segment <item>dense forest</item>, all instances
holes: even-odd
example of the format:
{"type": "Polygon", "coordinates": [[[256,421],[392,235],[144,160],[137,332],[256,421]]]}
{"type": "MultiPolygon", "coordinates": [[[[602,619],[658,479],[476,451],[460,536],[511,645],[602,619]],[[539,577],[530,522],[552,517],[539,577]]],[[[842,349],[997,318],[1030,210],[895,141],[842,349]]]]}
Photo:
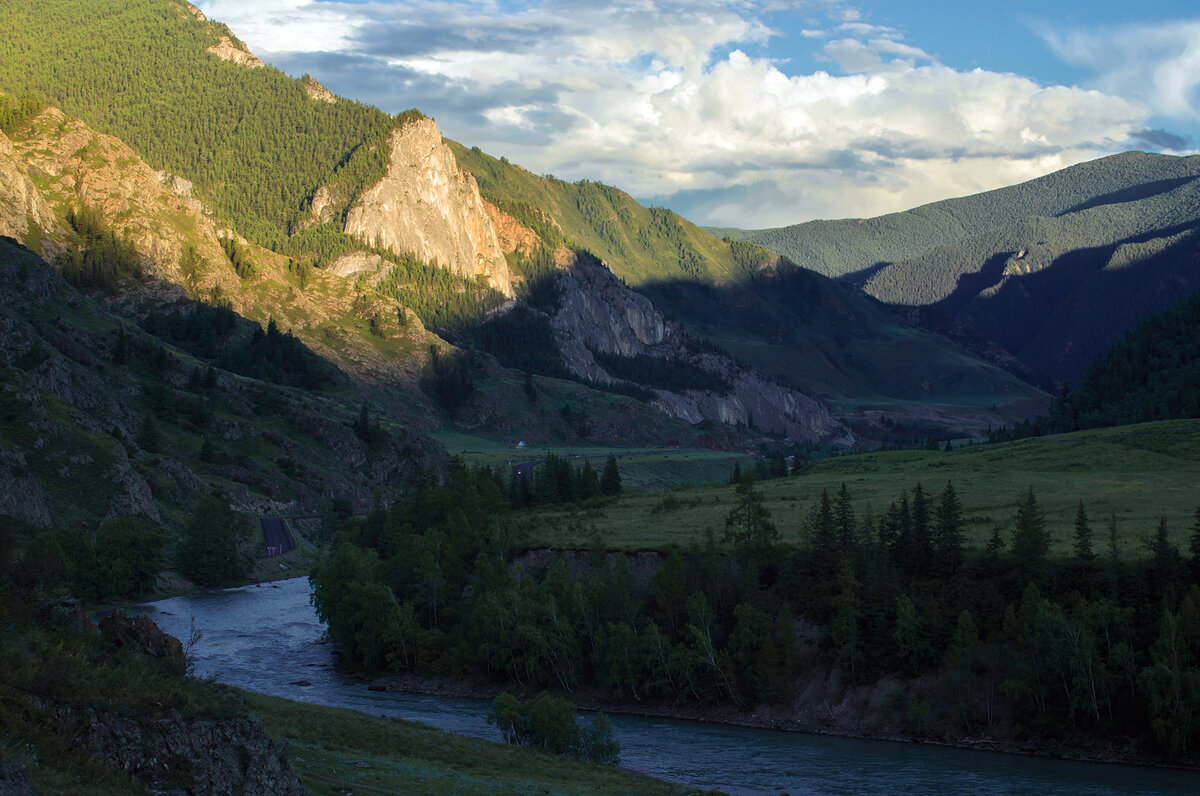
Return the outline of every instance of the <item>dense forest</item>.
{"type": "Polygon", "coordinates": [[[1170,755],[1196,752],[1200,702],[1200,509],[1186,558],[1170,541],[1161,522],[1143,560],[1129,560],[1116,551],[1122,530],[1112,518],[1096,526],[1081,501],[1074,530],[1073,555],[1062,561],[1047,557],[1049,540],[1034,489],[1015,497],[1008,532],[996,531],[984,550],[963,549],[965,520],[952,482],[933,495],[917,483],[877,515],[858,512],[849,489],[819,495],[801,528],[776,528],[751,477],[740,480],[723,531],[699,531],[694,547],[668,551],[651,574],[634,575],[624,554],[607,554],[602,547],[531,570],[516,562],[525,515],[513,509],[498,473],[455,463],[445,484],[426,483],[413,497],[344,524],[328,561],[312,574],[316,605],[352,666],[481,678],[529,689],[600,688],[619,702],[749,706],[789,701],[798,677],[833,668],[851,685],[890,676],[931,678],[932,686],[894,706],[913,736],[980,734],[1063,739],[1079,731],[1113,739],[1139,735],[1170,755]],[[799,619],[821,626],[818,656],[802,656],[799,619]]]}
{"type": "Polygon", "coordinates": [[[213,305],[197,303],[179,312],[152,311],[141,320],[143,330],[170,344],[179,347],[212,366],[275,384],[318,390],[343,378],[336,368],[313,353],[289,331],[280,331],[272,318],[265,329],[242,319],[224,302],[213,305]]]}
{"type": "Polygon", "coordinates": [[[156,168],[169,170],[193,181],[199,194],[242,234],[261,245],[280,249],[289,234],[300,230],[312,195],[321,185],[331,185],[341,212],[361,189],[381,178],[386,169],[388,132],[402,120],[373,107],[345,99],[332,103],[311,100],[302,83],[273,68],[246,69],[205,52],[222,34],[235,38],[224,25],[197,21],[184,3],[148,0],[59,0],[53,4],[15,0],[0,5],[0,26],[7,32],[0,44],[0,89],[19,96],[34,90],[67,113],[84,119],[90,126],[123,139],[156,168]]]}
{"type": "Polygon", "coordinates": [[[753,242],[777,252],[800,265],[835,278],[866,271],[881,263],[896,263],[1037,217],[1054,219],[1105,205],[1125,205],[1125,209],[1144,207],[1134,203],[1160,196],[1200,176],[1200,159],[1127,152],[1074,166],[1031,181],[979,194],[932,203],[910,210],[867,219],[821,220],[786,227],[757,230],[712,228],[713,233],[753,242]]]}
{"type": "Polygon", "coordinates": [[[1092,364],[1081,383],[1074,389],[1066,388],[1053,402],[1047,415],[995,432],[994,438],[1013,438],[1170,419],[1200,417],[1200,291],[1175,306],[1146,319],[1092,364]]]}

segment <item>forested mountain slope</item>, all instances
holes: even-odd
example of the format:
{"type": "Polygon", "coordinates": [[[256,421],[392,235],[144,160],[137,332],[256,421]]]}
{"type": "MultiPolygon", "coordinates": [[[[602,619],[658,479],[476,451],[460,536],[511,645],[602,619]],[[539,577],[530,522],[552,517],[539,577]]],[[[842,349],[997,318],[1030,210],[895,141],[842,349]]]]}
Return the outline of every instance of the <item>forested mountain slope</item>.
{"type": "Polygon", "coordinates": [[[139,326],[117,316],[67,283],[58,271],[10,238],[0,238],[0,404],[0,513],[37,527],[89,525],[114,517],[137,516],[171,527],[180,526],[200,498],[215,490],[240,509],[264,513],[288,504],[314,507],[321,498],[339,496],[367,504],[376,490],[399,491],[421,467],[444,468],[445,453],[436,443],[395,423],[380,424],[375,435],[355,432],[355,398],[346,394],[345,377],[272,325],[266,332],[222,307],[180,308],[178,314],[152,314],[139,326]]]}
{"type": "Polygon", "coordinates": [[[812,268],[862,284],[868,293],[890,304],[933,306],[972,332],[1005,348],[1034,370],[1058,381],[1075,382],[1095,357],[1146,314],[1169,307],[1200,286],[1200,262],[1196,255],[1196,231],[1200,229],[1200,157],[1184,158],[1129,152],[1072,167],[1024,184],[873,219],[817,222],[780,229],[729,233],[767,245],[812,268]]]}
{"type": "Polygon", "coordinates": [[[1053,402],[1049,414],[1027,428],[1037,433],[1056,433],[1158,420],[1200,417],[1200,291],[1173,307],[1145,319],[1093,363],[1078,386],[1067,391],[1053,402]]]}
{"type": "Polygon", "coordinates": [[[813,221],[785,227],[754,230],[710,228],[715,234],[751,241],[776,251],[799,265],[833,277],[853,275],[884,263],[896,263],[956,242],[1036,217],[1054,218],[1105,204],[1125,204],[1156,196],[1200,176],[1200,157],[1179,158],[1134,151],[1087,162],[1020,184],[965,197],[950,199],[874,218],[813,221]]]}

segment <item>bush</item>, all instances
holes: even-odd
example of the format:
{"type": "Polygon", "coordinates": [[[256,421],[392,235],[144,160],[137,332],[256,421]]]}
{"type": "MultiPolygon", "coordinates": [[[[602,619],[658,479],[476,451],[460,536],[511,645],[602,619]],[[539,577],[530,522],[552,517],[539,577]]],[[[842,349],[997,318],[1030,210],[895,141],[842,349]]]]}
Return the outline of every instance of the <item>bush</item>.
{"type": "Polygon", "coordinates": [[[535,748],[544,751],[571,756],[606,765],[619,764],[619,744],[612,736],[611,724],[603,714],[597,714],[589,725],[581,727],[576,716],[576,704],[569,699],[542,692],[524,703],[505,691],[495,699],[487,721],[500,729],[507,743],[535,748]]]}

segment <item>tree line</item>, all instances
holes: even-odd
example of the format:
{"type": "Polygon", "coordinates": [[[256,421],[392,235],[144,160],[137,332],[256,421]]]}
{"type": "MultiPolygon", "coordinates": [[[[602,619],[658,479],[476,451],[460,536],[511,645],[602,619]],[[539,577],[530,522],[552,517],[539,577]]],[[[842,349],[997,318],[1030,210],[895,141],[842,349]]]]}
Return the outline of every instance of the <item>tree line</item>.
{"type": "Polygon", "coordinates": [[[599,688],[620,701],[742,705],[789,701],[800,675],[836,669],[848,683],[870,683],[884,676],[929,677],[932,685],[897,708],[912,734],[999,732],[1060,738],[1076,729],[1102,737],[1140,735],[1170,754],[1187,754],[1196,749],[1200,692],[1200,509],[1186,556],[1172,545],[1164,523],[1157,529],[1147,557],[1133,561],[1121,554],[1115,520],[1096,533],[1081,502],[1070,557],[1051,558],[1044,520],[1033,488],[1014,501],[1013,519],[980,550],[963,545],[967,522],[952,482],[934,496],[917,483],[878,514],[858,510],[847,488],[821,495],[800,528],[778,529],[750,477],[739,483],[722,533],[707,529],[691,548],[669,550],[654,573],[635,577],[624,554],[584,553],[560,557],[543,570],[517,564],[524,513],[514,509],[495,473],[457,463],[444,484],[427,483],[411,498],[342,525],[329,559],[312,574],[317,608],[352,665],[460,677],[481,676],[525,689],[599,688]],[[801,652],[798,618],[819,626],[817,653],[801,652]]]}

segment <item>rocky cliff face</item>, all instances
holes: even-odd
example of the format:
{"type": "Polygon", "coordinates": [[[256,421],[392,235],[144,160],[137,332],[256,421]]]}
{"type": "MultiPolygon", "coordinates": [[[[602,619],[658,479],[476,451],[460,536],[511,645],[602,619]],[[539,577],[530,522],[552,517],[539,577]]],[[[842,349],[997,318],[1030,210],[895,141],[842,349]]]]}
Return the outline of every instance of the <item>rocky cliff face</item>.
{"type": "Polygon", "coordinates": [[[396,385],[413,391],[426,360],[427,335],[418,318],[394,301],[360,293],[352,283],[317,268],[310,271],[304,285],[297,286],[286,258],[241,241],[256,269],[252,276],[239,279],[221,246],[221,238],[236,233],[219,227],[211,210],[193,195],[192,183],[176,175],[154,170],[120,140],[100,133],[50,107],[12,138],[0,134],[0,233],[24,242],[52,261],[70,237],[60,222],[69,208],[98,208],[114,231],[129,238],[141,256],[148,281],[126,285],[123,293],[106,301],[118,312],[137,319],[148,307],[218,292],[239,313],[264,325],[271,318],[303,339],[305,343],[363,383],[396,385]],[[360,328],[343,328],[326,320],[354,317],[360,328]],[[184,254],[190,244],[198,255],[194,265],[184,266],[184,254]],[[395,356],[398,348],[406,349],[407,356],[395,356]]]}
{"type": "MultiPolygon", "coordinates": [[[[64,214],[68,207],[97,207],[116,231],[129,237],[144,257],[146,270],[156,277],[182,286],[188,278],[179,265],[186,242],[193,242],[203,267],[191,277],[197,290],[207,290],[218,285],[226,295],[236,295],[238,282],[220,246],[217,229],[202,203],[191,196],[190,182],[153,169],[119,139],[95,132],[79,121],[51,107],[35,118],[27,131],[11,139],[12,159],[8,168],[4,164],[4,144],[0,142],[0,174],[20,170],[37,179],[39,196],[31,199],[37,211],[27,213],[44,230],[52,230],[57,223],[54,208],[64,214]]],[[[0,225],[20,223],[19,210],[5,210],[0,198],[0,225]]]]}
{"type": "Polygon", "coordinates": [[[748,425],[795,440],[849,440],[826,406],[810,396],[768,381],[753,372],[742,369],[732,358],[701,348],[680,323],[666,320],[650,300],[625,286],[603,263],[583,257],[559,276],[559,304],[550,321],[564,362],[575,375],[604,384],[615,380],[596,360],[592,352],[629,357],[646,356],[686,365],[718,377],[730,386],[728,391],[696,390],[673,391],[656,388],[657,406],[667,414],[693,424],[710,419],[731,425],[748,425]]]}
{"type": "MultiPolygon", "coordinates": [[[[29,244],[37,242],[29,237],[41,238],[41,230],[55,230],[59,224],[52,210],[32,181],[24,164],[14,149],[12,142],[4,133],[0,132],[0,235],[9,236],[29,244]]],[[[37,247],[40,254],[53,255],[55,247],[37,247]]]]}
{"type": "Polygon", "coordinates": [[[284,749],[266,734],[261,725],[250,719],[209,720],[185,718],[176,713],[171,717],[153,721],[115,715],[91,709],[59,708],[57,712],[59,732],[93,755],[152,791],[221,794],[278,794],[282,796],[300,796],[308,792],[291,769],[284,749]]]}
{"type": "Polygon", "coordinates": [[[247,49],[238,46],[227,36],[222,35],[217,44],[209,47],[208,52],[212,53],[222,59],[247,68],[261,68],[265,66],[264,62],[247,49]]]}
{"type": "Polygon", "coordinates": [[[390,166],[385,178],[362,194],[348,213],[345,230],[349,234],[397,252],[409,252],[421,259],[444,267],[469,278],[482,277],[494,288],[507,295],[512,296],[511,277],[491,220],[473,177],[461,171],[451,150],[443,142],[436,124],[430,118],[408,123],[393,133],[390,140],[390,166]]]}

